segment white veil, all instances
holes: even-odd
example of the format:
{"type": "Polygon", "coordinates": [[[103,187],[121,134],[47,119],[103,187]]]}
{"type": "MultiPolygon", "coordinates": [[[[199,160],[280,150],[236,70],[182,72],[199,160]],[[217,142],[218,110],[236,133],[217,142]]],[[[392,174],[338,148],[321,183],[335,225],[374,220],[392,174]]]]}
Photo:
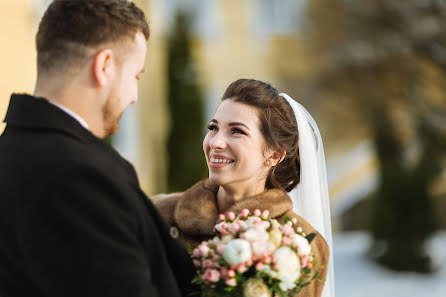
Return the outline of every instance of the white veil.
{"type": "Polygon", "coordinates": [[[285,93],[279,95],[286,99],[293,109],[296,119],[299,137],[300,171],[300,182],[297,187],[288,193],[293,203],[293,211],[301,216],[305,219],[325,238],[330,250],[330,259],[328,267],[327,278],[323,291],[322,297],[335,297],[334,286],[334,276],[333,251],[331,221],[328,190],[324,152],[322,140],[317,124],[304,107],[285,93]]]}

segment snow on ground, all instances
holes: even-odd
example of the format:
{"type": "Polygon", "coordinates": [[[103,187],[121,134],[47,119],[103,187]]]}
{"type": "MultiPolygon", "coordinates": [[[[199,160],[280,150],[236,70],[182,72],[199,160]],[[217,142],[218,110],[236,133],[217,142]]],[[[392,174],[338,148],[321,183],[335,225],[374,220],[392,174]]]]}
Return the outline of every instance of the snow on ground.
{"type": "Polygon", "coordinates": [[[429,275],[422,275],[414,273],[398,273],[385,269],[366,258],[365,254],[370,244],[370,238],[367,233],[357,232],[347,233],[334,233],[334,253],[336,297],[425,297],[446,297],[446,232],[438,233],[429,243],[427,247],[432,257],[436,270],[435,274],[429,275]]]}

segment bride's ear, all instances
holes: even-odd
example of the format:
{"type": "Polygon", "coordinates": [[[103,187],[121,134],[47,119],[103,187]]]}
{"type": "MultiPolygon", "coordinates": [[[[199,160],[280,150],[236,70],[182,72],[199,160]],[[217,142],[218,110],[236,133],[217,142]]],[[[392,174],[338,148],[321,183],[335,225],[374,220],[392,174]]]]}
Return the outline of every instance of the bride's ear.
{"type": "Polygon", "coordinates": [[[275,151],[270,158],[272,163],[272,166],[274,166],[281,162],[282,162],[286,155],[286,151],[280,151],[282,152],[275,151]]]}

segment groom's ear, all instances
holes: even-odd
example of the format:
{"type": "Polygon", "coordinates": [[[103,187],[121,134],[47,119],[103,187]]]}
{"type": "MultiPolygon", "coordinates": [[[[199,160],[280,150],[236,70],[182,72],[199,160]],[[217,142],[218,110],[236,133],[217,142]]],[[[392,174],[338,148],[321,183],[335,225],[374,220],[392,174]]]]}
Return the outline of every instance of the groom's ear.
{"type": "Polygon", "coordinates": [[[113,71],[113,51],[110,49],[104,49],[99,52],[95,55],[93,59],[92,72],[94,81],[97,85],[101,87],[105,86],[110,79],[111,75],[113,71]]]}

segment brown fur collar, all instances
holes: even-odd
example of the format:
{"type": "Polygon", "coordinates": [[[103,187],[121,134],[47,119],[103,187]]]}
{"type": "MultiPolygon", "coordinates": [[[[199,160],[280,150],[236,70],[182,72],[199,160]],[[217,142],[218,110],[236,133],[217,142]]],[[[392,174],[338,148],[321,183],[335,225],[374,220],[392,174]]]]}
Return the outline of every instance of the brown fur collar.
{"type": "MultiPolygon", "coordinates": [[[[179,229],[186,234],[195,235],[202,235],[209,236],[213,235],[213,228],[217,221],[219,212],[216,195],[218,190],[218,185],[214,185],[207,179],[198,183],[183,193],[176,206],[174,212],[174,219],[179,229]]],[[[238,214],[245,208],[249,209],[252,213],[256,209],[264,210],[269,209],[271,218],[279,218],[292,209],[292,202],[288,195],[284,191],[277,189],[272,189],[257,195],[245,198],[233,204],[228,210],[238,214]]]]}

